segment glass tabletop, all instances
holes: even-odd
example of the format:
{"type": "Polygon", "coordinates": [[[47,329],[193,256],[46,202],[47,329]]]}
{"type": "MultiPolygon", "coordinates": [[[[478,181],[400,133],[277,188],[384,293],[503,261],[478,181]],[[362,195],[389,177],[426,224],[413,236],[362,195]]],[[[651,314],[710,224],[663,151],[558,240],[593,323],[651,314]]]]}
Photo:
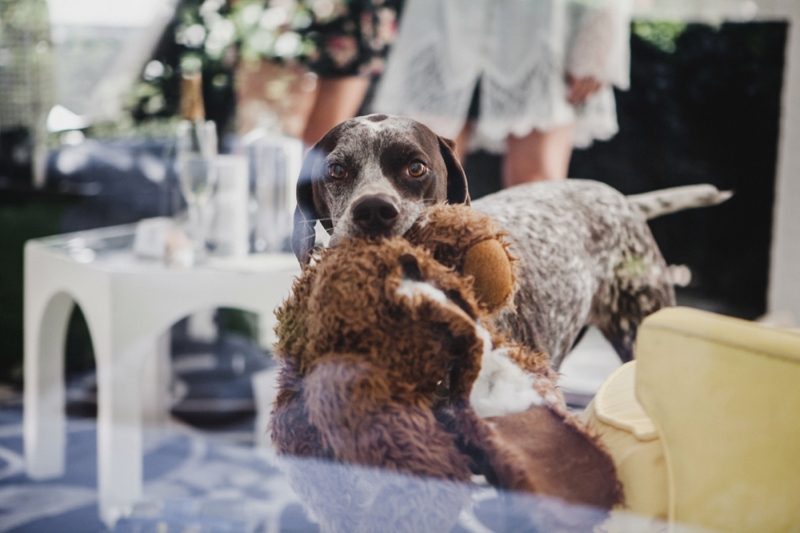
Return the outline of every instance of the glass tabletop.
{"type": "Polygon", "coordinates": [[[255,273],[271,271],[300,271],[299,265],[294,255],[290,253],[259,253],[238,257],[211,256],[207,261],[200,265],[196,265],[188,269],[172,268],[166,265],[163,260],[139,257],[134,252],[134,243],[136,235],[136,224],[127,224],[46,237],[32,240],[28,243],[43,248],[50,252],[67,257],[73,261],[100,269],[123,270],[135,269],[140,270],[162,269],[167,270],[198,270],[203,269],[226,270],[247,273],[255,273]]]}

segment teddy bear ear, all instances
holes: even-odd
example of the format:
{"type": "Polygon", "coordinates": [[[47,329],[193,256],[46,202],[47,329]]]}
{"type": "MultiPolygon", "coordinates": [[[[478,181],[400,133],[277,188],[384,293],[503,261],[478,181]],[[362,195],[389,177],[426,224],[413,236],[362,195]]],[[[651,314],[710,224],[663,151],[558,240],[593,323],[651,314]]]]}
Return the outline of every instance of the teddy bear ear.
{"type": "Polygon", "coordinates": [[[400,256],[398,260],[402,268],[403,274],[403,279],[414,281],[423,281],[423,276],[417,258],[411,254],[405,254],[400,256]]]}

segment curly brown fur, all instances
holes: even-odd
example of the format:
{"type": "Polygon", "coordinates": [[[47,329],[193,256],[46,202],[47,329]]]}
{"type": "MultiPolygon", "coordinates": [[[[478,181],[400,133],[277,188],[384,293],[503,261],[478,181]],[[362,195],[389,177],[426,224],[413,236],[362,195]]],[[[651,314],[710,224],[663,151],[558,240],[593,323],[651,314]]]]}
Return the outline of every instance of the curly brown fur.
{"type": "Polygon", "coordinates": [[[506,239],[508,232],[504,231],[492,218],[471,209],[455,208],[447,204],[435,204],[426,210],[404,236],[410,243],[432,250],[434,259],[443,264],[459,270],[463,265],[465,256],[468,250],[477,243],[492,239],[500,241],[504,246],[508,246],[506,239]]]}
{"type": "Polygon", "coordinates": [[[343,530],[339,518],[352,530],[386,530],[387,513],[407,526],[404,531],[434,531],[453,523],[467,501],[470,464],[501,487],[557,497],[607,508],[620,498],[612,467],[599,447],[565,416],[566,409],[547,355],[507,343],[489,325],[493,316],[475,292],[475,278],[460,272],[466,252],[480,242],[495,241],[505,251],[503,232],[481,215],[462,206],[433,206],[410,238],[351,239],[322,252],[295,283],[293,293],[279,311],[277,354],[282,365],[280,391],[273,410],[272,434],[278,453],[378,468],[402,476],[387,481],[366,472],[344,474],[327,481],[297,465],[289,469],[289,475],[329,532],[343,530]],[[515,380],[528,383],[530,402],[514,408],[523,412],[484,420],[471,407],[476,385],[496,378],[482,372],[489,358],[515,380]],[[442,481],[408,495],[403,475],[442,481]],[[356,502],[356,518],[342,516],[346,499],[356,502]],[[436,505],[428,499],[436,494],[436,505]]]}
{"type": "MultiPolygon", "coordinates": [[[[279,338],[276,350],[283,357],[296,358],[300,374],[305,375],[316,360],[330,353],[344,353],[357,354],[366,360],[387,366],[390,379],[400,378],[417,384],[413,393],[428,393],[435,390],[435,381],[443,377],[447,362],[419,355],[448,351],[450,345],[471,337],[473,345],[480,346],[468,319],[480,312],[477,303],[469,291],[470,283],[433,259],[430,254],[401,239],[391,239],[377,244],[364,240],[354,240],[347,245],[324,251],[318,263],[307,268],[303,277],[295,285],[295,292],[278,313],[279,325],[277,331],[279,338]],[[424,300],[412,306],[407,298],[397,293],[403,280],[403,257],[414,258],[420,272],[428,279],[435,279],[441,291],[460,295],[458,312],[446,314],[438,306],[424,300]],[[386,331],[409,331],[424,320],[448,326],[452,334],[447,338],[386,335],[386,331]]],[[[403,398],[407,391],[395,391],[403,398]]]]}
{"type": "Polygon", "coordinates": [[[504,231],[492,218],[470,209],[456,208],[446,204],[437,204],[427,209],[424,213],[404,236],[410,242],[432,251],[435,260],[473,278],[473,289],[477,290],[478,302],[484,311],[492,313],[509,304],[513,299],[516,286],[517,259],[509,250],[508,232],[504,231]],[[485,258],[495,263],[484,267],[487,271],[485,276],[490,283],[481,283],[474,278],[478,272],[471,271],[468,264],[471,254],[481,245],[493,243],[507,259],[507,266],[493,257],[485,258]],[[494,289],[500,294],[499,298],[484,293],[495,288],[496,284],[490,282],[498,279],[506,287],[494,289]],[[483,287],[495,286],[489,289],[483,287]]]}
{"type": "Polygon", "coordinates": [[[317,362],[306,380],[305,396],[309,414],[309,422],[320,431],[323,443],[333,451],[335,459],[346,462],[380,467],[388,470],[463,482],[469,481],[471,475],[466,460],[453,445],[453,436],[445,431],[436,420],[430,405],[421,398],[417,405],[401,403],[393,400],[390,382],[383,371],[358,358],[333,356],[317,362]]]}

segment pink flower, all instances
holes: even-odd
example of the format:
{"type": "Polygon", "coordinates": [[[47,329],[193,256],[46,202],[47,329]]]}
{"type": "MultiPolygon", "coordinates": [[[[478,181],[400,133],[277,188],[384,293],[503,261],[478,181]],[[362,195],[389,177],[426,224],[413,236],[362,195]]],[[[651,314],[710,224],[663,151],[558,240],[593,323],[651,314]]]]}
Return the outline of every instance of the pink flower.
{"type": "Polygon", "coordinates": [[[327,44],[327,50],[334,63],[341,68],[353,62],[356,58],[358,54],[358,50],[356,38],[347,36],[336,36],[328,39],[327,44]]]}
{"type": "Polygon", "coordinates": [[[378,28],[376,34],[376,40],[383,45],[386,45],[392,43],[395,37],[397,29],[396,12],[388,8],[381,8],[378,12],[378,28]]]}

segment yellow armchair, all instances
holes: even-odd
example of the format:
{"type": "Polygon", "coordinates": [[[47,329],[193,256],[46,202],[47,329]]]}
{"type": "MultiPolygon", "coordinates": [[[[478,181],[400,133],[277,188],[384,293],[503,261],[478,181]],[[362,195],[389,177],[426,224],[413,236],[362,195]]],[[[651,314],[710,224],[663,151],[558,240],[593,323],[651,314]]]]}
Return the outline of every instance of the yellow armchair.
{"type": "Polygon", "coordinates": [[[668,308],[647,317],[639,331],[636,350],[637,362],[625,365],[607,379],[583,417],[596,427],[617,465],[631,511],[724,532],[800,532],[800,333],[768,328],[757,324],[688,308],[668,308]]]}

